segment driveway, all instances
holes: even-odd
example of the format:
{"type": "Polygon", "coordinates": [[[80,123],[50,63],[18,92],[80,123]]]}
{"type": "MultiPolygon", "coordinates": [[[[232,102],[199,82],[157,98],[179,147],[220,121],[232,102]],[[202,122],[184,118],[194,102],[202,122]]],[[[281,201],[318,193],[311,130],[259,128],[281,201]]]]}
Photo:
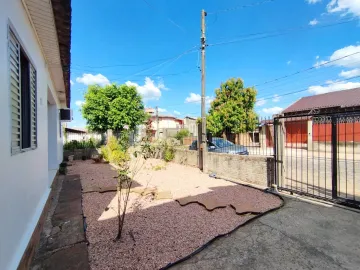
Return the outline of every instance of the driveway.
{"type": "Polygon", "coordinates": [[[359,269],[360,261],[360,214],[354,211],[332,206],[307,202],[292,198],[285,198],[285,206],[281,209],[261,217],[234,232],[227,237],[217,240],[204,250],[190,259],[172,267],[171,269],[189,270],[194,269],[294,269],[359,269]]]}

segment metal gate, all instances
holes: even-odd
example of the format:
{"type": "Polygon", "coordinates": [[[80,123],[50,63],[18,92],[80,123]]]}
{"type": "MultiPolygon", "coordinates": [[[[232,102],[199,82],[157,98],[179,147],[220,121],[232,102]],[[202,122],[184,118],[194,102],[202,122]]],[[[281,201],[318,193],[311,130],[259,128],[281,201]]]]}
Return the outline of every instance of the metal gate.
{"type": "Polygon", "coordinates": [[[274,152],[276,163],[275,177],[277,185],[279,189],[327,200],[358,206],[360,205],[360,112],[350,112],[352,113],[332,114],[322,114],[287,116],[282,116],[274,118],[274,152]]]}

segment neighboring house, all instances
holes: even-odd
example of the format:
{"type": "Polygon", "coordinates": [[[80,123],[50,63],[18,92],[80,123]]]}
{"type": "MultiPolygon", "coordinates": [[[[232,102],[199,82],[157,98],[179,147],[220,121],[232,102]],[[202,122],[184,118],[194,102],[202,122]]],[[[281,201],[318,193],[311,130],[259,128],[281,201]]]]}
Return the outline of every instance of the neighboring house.
{"type": "Polygon", "coordinates": [[[0,269],[16,269],[21,261],[28,259],[29,253],[24,254],[41,215],[50,193],[52,183],[63,157],[63,147],[59,109],[70,107],[70,56],[71,34],[71,0],[0,0],[0,66],[1,102],[0,111],[2,122],[2,127],[0,133],[0,162],[1,166],[0,175],[1,182],[0,195],[0,214],[1,218],[0,233],[0,269]]]}
{"type": "Polygon", "coordinates": [[[158,126],[157,123],[157,118],[156,116],[152,116],[151,118],[152,122],[152,128],[155,130],[157,130],[157,128],[161,129],[166,128],[176,128],[178,129],[183,127],[184,123],[184,121],[183,120],[170,115],[159,115],[158,118],[158,126]]]}
{"type": "Polygon", "coordinates": [[[67,127],[63,130],[65,130],[65,133],[63,137],[63,142],[70,142],[74,140],[79,141],[85,141],[90,139],[101,140],[102,140],[102,134],[93,132],[88,132],[86,129],[82,128],[71,128],[67,127]]]}
{"type": "Polygon", "coordinates": [[[184,128],[188,130],[191,134],[193,136],[198,136],[198,124],[196,122],[197,119],[192,117],[186,116],[183,121],[184,123],[184,128]]]}
{"type": "Polygon", "coordinates": [[[183,120],[170,115],[159,115],[158,117],[154,116],[151,116],[152,126],[153,133],[156,138],[162,139],[175,136],[175,135],[179,130],[183,128],[183,120]]]}
{"type": "MultiPolygon", "coordinates": [[[[339,113],[338,114],[356,111],[360,111],[360,88],[327,93],[313,96],[303,97],[281,112],[285,117],[286,141],[286,145],[294,147],[308,147],[308,144],[314,142],[331,142],[331,121],[330,117],[324,117],[324,113],[325,114],[339,113]],[[323,116],[323,117],[318,117],[315,115],[323,116]]],[[[360,121],[354,121],[338,123],[337,128],[337,140],[340,142],[360,142],[360,121]]]]}

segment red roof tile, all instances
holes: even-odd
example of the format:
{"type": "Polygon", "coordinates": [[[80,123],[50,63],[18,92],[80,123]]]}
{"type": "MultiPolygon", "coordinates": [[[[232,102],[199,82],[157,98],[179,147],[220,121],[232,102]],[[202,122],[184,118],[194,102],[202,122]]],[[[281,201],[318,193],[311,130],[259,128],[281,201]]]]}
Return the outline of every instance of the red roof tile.
{"type": "Polygon", "coordinates": [[[302,98],[285,109],[282,113],[299,112],[305,111],[313,109],[331,108],[336,107],[345,108],[349,107],[360,106],[360,88],[354,88],[356,89],[338,91],[334,92],[305,97],[302,98]]]}

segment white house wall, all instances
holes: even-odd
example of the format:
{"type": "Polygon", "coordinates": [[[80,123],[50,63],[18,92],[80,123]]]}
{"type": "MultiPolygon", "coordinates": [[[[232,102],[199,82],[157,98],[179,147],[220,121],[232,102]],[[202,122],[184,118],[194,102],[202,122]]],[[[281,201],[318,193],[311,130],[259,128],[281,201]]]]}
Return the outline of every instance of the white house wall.
{"type": "MultiPolygon", "coordinates": [[[[48,151],[56,151],[57,161],[61,161],[62,142],[58,132],[54,130],[53,134],[57,136],[52,149],[48,149],[48,116],[47,102],[48,98],[47,89],[50,88],[51,92],[55,93],[43,56],[35,35],[23,6],[21,0],[0,0],[0,109],[2,125],[0,131],[0,206],[0,217],[1,221],[0,238],[0,269],[16,269],[33,231],[39,218],[50,191],[48,177],[48,151]],[[11,156],[11,143],[11,116],[8,63],[8,51],[7,36],[9,23],[10,24],[30,60],[37,70],[37,139],[38,145],[36,149],[11,156]]],[[[55,102],[57,107],[59,103],[56,97],[55,102]]]]}

